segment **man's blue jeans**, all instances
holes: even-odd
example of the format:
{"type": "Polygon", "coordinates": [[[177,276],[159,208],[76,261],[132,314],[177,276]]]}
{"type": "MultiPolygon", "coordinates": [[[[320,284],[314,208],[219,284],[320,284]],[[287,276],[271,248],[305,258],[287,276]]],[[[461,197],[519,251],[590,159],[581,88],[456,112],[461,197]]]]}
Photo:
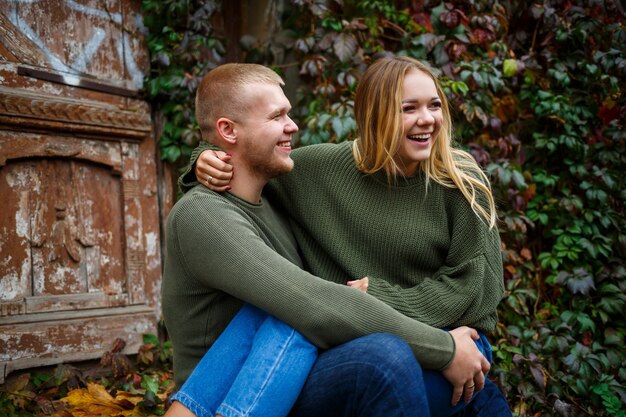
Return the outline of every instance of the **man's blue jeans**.
{"type": "Polygon", "coordinates": [[[317,356],[317,349],[299,333],[285,323],[250,305],[244,305],[204,356],[178,392],[171,399],[179,401],[199,417],[213,417],[218,414],[228,417],[251,416],[286,416],[296,400],[317,356]]]}
{"type": "MultiPolygon", "coordinates": [[[[255,307],[246,305],[235,317],[197,366],[173,399],[179,401],[199,417],[222,415],[226,417],[253,416],[286,416],[293,405],[291,416],[426,416],[450,416],[465,407],[462,403],[453,408],[449,405],[453,389],[440,372],[422,371],[407,344],[396,336],[379,334],[362,337],[321,353],[316,362],[317,350],[305,338],[292,328],[255,307]],[[428,409],[429,402],[431,406],[430,415],[428,409]]],[[[477,344],[490,361],[492,351],[483,335],[477,344]]],[[[502,416],[511,414],[487,414],[483,416],[502,416]]],[[[497,391],[505,404],[504,397],[497,391]]]]}

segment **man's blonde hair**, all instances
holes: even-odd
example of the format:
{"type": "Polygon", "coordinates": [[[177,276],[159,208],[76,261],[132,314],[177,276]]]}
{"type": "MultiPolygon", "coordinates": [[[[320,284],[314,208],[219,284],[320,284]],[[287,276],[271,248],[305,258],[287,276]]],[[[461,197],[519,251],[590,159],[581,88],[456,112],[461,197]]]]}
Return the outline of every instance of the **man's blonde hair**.
{"type": "Polygon", "coordinates": [[[431,180],[449,188],[458,188],[469,202],[473,211],[487,222],[490,227],[494,226],[496,218],[495,205],[487,177],[470,154],[452,146],[452,123],[447,99],[437,80],[436,76],[429,66],[415,59],[400,56],[389,58],[382,58],[371,65],[364,73],[357,86],[354,110],[359,135],[359,139],[354,142],[353,151],[359,170],[365,173],[373,173],[384,169],[391,184],[402,173],[394,159],[400,149],[403,131],[402,120],[402,100],[404,80],[407,73],[411,70],[416,70],[430,77],[433,81],[442,104],[443,122],[434,143],[429,159],[419,164],[419,169],[425,173],[427,184],[431,180]]]}
{"type": "Polygon", "coordinates": [[[281,77],[269,68],[257,64],[229,63],[217,67],[206,74],[202,80],[197,90],[195,104],[195,113],[203,140],[213,143],[216,122],[220,117],[225,117],[235,121],[239,121],[245,118],[245,113],[249,110],[250,100],[245,91],[244,87],[253,84],[268,84],[277,85],[282,87],[284,83],[281,77]]]}

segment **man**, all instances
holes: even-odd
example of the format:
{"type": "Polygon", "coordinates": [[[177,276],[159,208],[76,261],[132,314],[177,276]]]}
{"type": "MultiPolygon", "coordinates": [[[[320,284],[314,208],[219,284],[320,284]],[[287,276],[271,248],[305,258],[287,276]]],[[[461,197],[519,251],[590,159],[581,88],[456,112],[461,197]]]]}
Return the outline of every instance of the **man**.
{"type": "MultiPolygon", "coordinates": [[[[412,320],[363,292],[316,277],[303,270],[297,247],[287,222],[262,197],[263,188],[271,178],[289,172],[294,166],[290,157],[291,137],[298,129],[288,114],[291,107],[281,88],[282,80],[268,68],[252,64],[225,64],[205,75],[197,93],[196,114],[204,140],[217,145],[230,154],[238,169],[230,184],[230,193],[218,194],[201,187],[194,188],[175,205],[168,219],[164,280],[162,289],[164,317],[174,345],[174,367],[176,383],[179,387],[244,303],[251,304],[292,326],[323,351],[315,364],[293,411],[294,415],[332,415],[328,408],[348,410],[357,415],[381,415],[389,399],[405,388],[405,382],[389,382],[398,392],[390,392],[387,388],[373,393],[371,388],[341,383],[377,361],[401,372],[414,358],[397,359],[403,349],[366,341],[372,333],[389,333],[403,338],[423,368],[441,370],[453,386],[463,386],[468,381],[477,381],[480,389],[489,365],[475,345],[476,332],[466,327],[446,332],[412,320]]],[[[402,415],[398,409],[384,415],[402,415]]],[[[405,392],[401,395],[416,396],[416,392],[405,392]]],[[[360,277],[345,277],[347,281],[360,277]]],[[[175,402],[172,408],[183,406],[175,402]]]]}

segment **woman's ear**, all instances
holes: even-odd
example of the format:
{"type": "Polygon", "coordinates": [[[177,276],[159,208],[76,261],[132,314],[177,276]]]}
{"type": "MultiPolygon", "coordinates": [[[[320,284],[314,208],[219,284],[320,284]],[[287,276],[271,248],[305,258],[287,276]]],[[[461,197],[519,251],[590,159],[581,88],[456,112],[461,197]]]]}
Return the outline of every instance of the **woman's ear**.
{"type": "Polygon", "coordinates": [[[227,118],[221,117],[216,122],[216,128],[218,136],[223,140],[229,143],[234,144],[237,139],[234,123],[233,121],[227,118]]]}

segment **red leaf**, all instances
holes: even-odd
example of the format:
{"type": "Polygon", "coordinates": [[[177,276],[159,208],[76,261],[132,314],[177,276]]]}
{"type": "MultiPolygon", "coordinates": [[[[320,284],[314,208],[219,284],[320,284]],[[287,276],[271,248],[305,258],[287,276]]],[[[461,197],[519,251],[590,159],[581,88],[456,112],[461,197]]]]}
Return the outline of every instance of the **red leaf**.
{"type": "Polygon", "coordinates": [[[114,342],[112,347],[111,352],[116,353],[120,352],[124,349],[126,342],[123,340],[119,338],[116,338],[114,342]]]}
{"type": "Polygon", "coordinates": [[[357,42],[353,35],[345,33],[340,33],[335,39],[333,43],[333,49],[336,55],[340,60],[342,62],[346,62],[350,60],[355,54],[357,49],[357,42]]]}

